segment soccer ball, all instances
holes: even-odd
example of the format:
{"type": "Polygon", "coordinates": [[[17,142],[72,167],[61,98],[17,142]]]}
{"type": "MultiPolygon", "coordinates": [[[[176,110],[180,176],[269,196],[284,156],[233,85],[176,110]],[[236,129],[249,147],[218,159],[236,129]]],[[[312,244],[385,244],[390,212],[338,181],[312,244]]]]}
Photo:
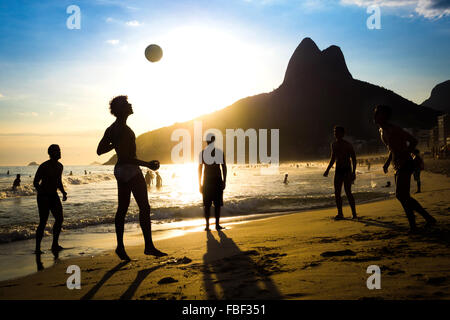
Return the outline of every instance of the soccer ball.
{"type": "Polygon", "coordinates": [[[147,59],[151,62],[156,62],[160,60],[162,58],[163,54],[161,47],[155,44],[150,44],[145,50],[145,55],[147,59]]]}

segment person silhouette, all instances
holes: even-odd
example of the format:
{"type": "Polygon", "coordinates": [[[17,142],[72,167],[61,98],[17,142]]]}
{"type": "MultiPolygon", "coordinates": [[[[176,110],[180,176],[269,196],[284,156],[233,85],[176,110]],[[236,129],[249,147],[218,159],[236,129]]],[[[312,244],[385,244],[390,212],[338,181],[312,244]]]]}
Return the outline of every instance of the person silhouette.
{"type": "Polygon", "coordinates": [[[417,189],[416,193],[421,193],[421,182],[420,175],[422,170],[424,170],[424,164],[423,160],[420,156],[420,151],[417,149],[415,149],[413,153],[414,155],[414,164],[415,164],[414,168],[414,172],[413,177],[417,184],[417,189]]]}
{"type": "Polygon", "coordinates": [[[7,171],[7,175],[10,175],[10,171],[8,169],[7,171]]]}
{"type": "Polygon", "coordinates": [[[153,172],[152,174],[151,170],[147,170],[145,176],[146,185],[149,187],[151,186],[153,178],[153,172]]]}
{"type": "Polygon", "coordinates": [[[289,183],[288,180],[288,174],[286,173],[284,177],[284,181],[283,182],[284,184],[288,184],[289,183]]]}
{"type": "Polygon", "coordinates": [[[33,184],[37,192],[37,201],[40,220],[36,233],[36,244],[35,253],[40,254],[44,253],[40,249],[41,242],[50,212],[50,210],[55,219],[53,227],[53,241],[51,249],[54,254],[64,249],[59,244],[59,236],[61,231],[63,220],[63,210],[61,202],[56,189],[59,189],[63,195],[63,201],[67,201],[67,194],[63,186],[61,178],[63,170],[63,165],[57,160],[61,159],[61,151],[59,145],[53,144],[48,147],[48,152],[50,159],[46,161],[39,166],[34,178],[33,184]]]}
{"type": "Polygon", "coordinates": [[[158,171],[154,172],[156,173],[156,188],[159,189],[161,188],[163,184],[162,183],[162,178],[159,173],[158,171]]]}
{"type": "Polygon", "coordinates": [[[21,183],[21,176],[22,175],[18,174],[17,173],[16,178],[13,183],[12,190],[12,191],[16,191],[17,187],[19,187],[21,183]]]}
{"type": "Polygon", "coordinates": [[[411,233],[417,232],[415,217],[414,212],[415,211],[422,215],[426,222],[426,227],[436,224],[436,219],[431,216],[415,199],[410,196],[410,184],[411,176],[414,170],[414,162],[411,156],[419,142],[413,136],[401,128],[389,122],[392,112],[391,106],[379,105],[374,109],[374,122],[378,125],[381,139],[387,147],[389,151],[389,155],[383,167],[384,172],[388,173],[388,168],[392,161],[395,172],[396,198],[400,201],[408,219],[411,233]]]}
{"type": "Polygon", "coordinates": [[[210,231],[209,227],[210,209],[212,204],[214,204],[215,214],[216,230],[220,230],[224,228],[219,224],[220,218],[221,206],[223,206],[223,191],[226,186],[227,168],[224,156],[223,151],[214,147],[215,136],[210,133],[207,137],[207,147],[200,153],[199,158],[198,174],[199,182],[199,189],[203,197],[204,213],[206,221],[206,226],[205,231],[210,231]]]}
{"type": "Polygon", "coordinates": [[[342,196],[341,198],[342,185],[344,185],[344,189],[352,212],[352,218],[356,220],[357,216],[355,202],[351,189],[351,185],[356,178],[356,165],[357,163],[354,149],[351,143],[343,139],[345,135],[345,129],[341,126],[334,126],[334,135],[336,140],[331,145],[331,158],[328,166],[323,175],[327,177],[332,166],[336,162],[334,181],[335,197],[338,213],[335,218],[336,220],[340,220],[344,218],[342,208],[342,196]]]}
{"type": "Polygon", "coordinates": [[[144,254],[158,257],[168,255],[155,248],[152,238],[151,231],[150,208],[148,200],[147,188],[145,180],[139,166],[143,166],[156,171],[160,166],[159,161],[155,160],[148,162],[137,159],[136,152],[136,138],[134,133],[131,128],[127,126],[126,122],[128,118],[133,112],[132,106],[128,101],[128,97],[123,95],[113,98],[110,102],[110,113],[116,117],[116,121],[109,127],[106,130],[103,137],[99,143],[96,154],[101,155],[114,149],[117,155],[117,162],[114,168],[114,174],[117,180],[118,192],[118,206],[115,218],[115,222],[117,245],[115,252],[121,260],[131,260],[126,252],[123,240],[125,218],[129,205],[132,192],[139,208],[139,219],[145,243],[145,247],[144,254]]]}

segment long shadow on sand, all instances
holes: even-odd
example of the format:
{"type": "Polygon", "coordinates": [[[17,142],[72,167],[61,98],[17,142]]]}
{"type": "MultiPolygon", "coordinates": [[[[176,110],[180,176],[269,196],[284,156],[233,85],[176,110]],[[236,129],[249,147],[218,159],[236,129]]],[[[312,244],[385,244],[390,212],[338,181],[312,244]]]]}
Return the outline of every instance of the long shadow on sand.
{"type": "MultiPolygon", "coordinates": [[[[411,238],[415,241],[419,241],[431,243],[438,243],[450,246],[450,225],[444,222],[440,222],[438,221],[437,225],[430,229],[420,229],[419,233],[411,235],[411,238]]],[[[363,218],[359,220],[350,220],[356,222],[361,223],[367,226],[374,226],[392,230],[385,235],[384,236],[386,239],[404,235],[409,229],[408,227],[402,226],[392,222],[385,222],[368,218],[363,218]]],[[[423,219],[416,214],[416,221],[424,223],[423,219]]]]}
{"type": "Polygon", "coordinates": [[[81,299],[82,300],[89,300],[93,298],[93,297],[104,284],[109,279],[118,271],[123,267],[129,263],[131,261],[123,261],[108,271],[106,273],[100,281],[84,295],[81,299]]]}
{"type": "Polygon", "coordinates": [[[349,221],[361,223],[365,225],[366,226],[373,226],[380,227],[388,229],[395,231],[399,231],[403,232],[408,230],[408,228],[390,221],[380,221],[378,220],[365,217],[355,220],[349,220],[349,221]]]}
{"type": "Polygon", "coordinates": [[[122,300],[127,300],[132,299],[135,293],[141,284],[148,275],[152,272],[163,266],[159,265],[153,267],[142,270],[138,272],[136,277],[132,284],[131,284],[127,290],[119,299],[122,300]]]}
{"type": "Polygon", "coordinates": [[[207,232],[207,251],[203,258],[204,262],[203,269],[203,277],[206,293],[208,299],[254,299],[258,298],[265,299],[281,299],[282,296],[277,288],[262,265],[257,264],[250,256],[258,254],[255,250],[245,252],[241,251],[231,238],[227,237],[224,232],[218,231],[220,242],[215,238],[211,232],[207,232]]]}

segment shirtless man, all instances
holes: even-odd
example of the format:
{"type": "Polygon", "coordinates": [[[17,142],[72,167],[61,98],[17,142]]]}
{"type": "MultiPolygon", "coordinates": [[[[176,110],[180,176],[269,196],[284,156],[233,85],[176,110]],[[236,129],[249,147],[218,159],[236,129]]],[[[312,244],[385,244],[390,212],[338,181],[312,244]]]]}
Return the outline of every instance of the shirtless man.
{"type": "Polygon", "coordinates": [[[353,219],[357,219],[357,215],[355,205],[355,201],[351,191],[351,186],[356,177],[356,157],[352,144],[343,139],[346,130],[340,126],[334,126],[334,135],[336,139],[331,146],[331,158],[328,166],[323,176],[327,177],[332,166],[336,161],[336,166],[334,179],[335,197],[338,213],[335,218],[336,220],[340,220],[344,218],[342,210],[342,196],[341,198],[342,185],[344,185],[344,189],[350,206],[351,207],[353,219]]]}
{"type": "Polygon", "coordinates": [[[389,122],[392,111],[389,106],[379,105],[374,109],[374,121],[379,127],[381,139],[389,150],[389,156],[383,167],[384,172],[387,173],[389,165],[393,162],[395,172],[396,196],[402,205],[407,216],[410,226],[410,232],[413,233],[417,232],[414,211],[422,215],[426,222],[426,227],[433,225],[437,222],[415,199],[410,196],[410,184],[411,176],[414,170],[414,162],[411,155],[419,142],[411,135],[398,126],[394,125],[389,122]]]}
{"type": "Polygon", "coordinates": [[[223,191],[226,185],[227,169],[224,156],[223,151],[214,147],[215,136],[212,133],[207,136],[208,149],[212,146],[214,148],[211,152],[211,156],[215,159],[208,159],[205,148],[200,154],[200,158],[198,170],[199,186],[200,193],[202,193],[203,197],[204,212],[206,221],[206,226],[205,231],[210,231],[209,227],[210,209],[212,204],[214,204],[215,216],[216,230],[220,230],[224,228],[219,224],[221,207],[223,206],[223,191]],[[214,160],[217,159],[221,159],[217,162],[207,161],[210,160],[214,160]]]}
{"type": "Polygon", "coordinates": [[[64,189],[61,178],[63,170],[63,165],[58,161],[61,157],[61,152],[59,146],[53,143],[48,149],[48,152],[50,159],[41,164],[36,172],[33,184],[37,192],[37,199],[40,221],[36,233],[36,244],[35,253],[40,254],[44,253],[40,249],[41,241],[43,237],[45,226],[46,226],[50,210],[55,219],[53,227],[53,241],[51,251],[56,254],[63,249],[58,242],[63,220],[63,209],[57,191],[58,188],[63,194],[63,201],[67,201],[67,194],[64,189]]]}
{"type": "Polygon", "coordinates": [[[144,166],[152,170],[157,170],[159,167],[159,161],[155,160],[148,162],[137,159],[136,152],[135,133],[127,126],[126,122],[129,115],[133,114],[132,106],[127,100],[128,96],[117,96],[110,101],[110,111],[117,119],[106,131],[97,148],[97,154],[100,155],[115,149],[118,159],[114,169],[114,174],[116,178],[118,187],[118,207],[115,218],[115,222],[117,242],[117,247],[115,251],[119,258],[123,260],[130,260],[125,250],[123,239],[125,218],[129,205],[132,192],[139,208],[139,215],[140,225],[143,233],[145,244],[144,254],[149,255],[153,255],[158,257],[168,255],[156,249],[153,243],[151,233],[150,208],[147,192],[147,186],[143,174],[138,166],[144,166]]]}

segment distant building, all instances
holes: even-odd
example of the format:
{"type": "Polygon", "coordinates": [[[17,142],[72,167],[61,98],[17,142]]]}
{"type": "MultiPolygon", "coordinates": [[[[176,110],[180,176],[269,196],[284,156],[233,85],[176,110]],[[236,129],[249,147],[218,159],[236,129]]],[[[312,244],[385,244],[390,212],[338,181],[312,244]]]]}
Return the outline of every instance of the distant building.
{"type": "Polygon", "coordinates": [[[418,129],[414,129],[413,131],[412,129],[412,134],[418,141],[418,143],[417,148],[421,151],[426,151],[431,150],[433,145],[431,140],[432,134],[431,130],[418,129]]]}
{"type": "Polygon", "coordinates": [[[444,114],[440,116],[438,116],[438,141],[439,147],[441,147],[447,144],[447,138],[450,137],[450,115],[448,114],[444,114]]]}
{"type": "Polygon", "coordinates": [[[439,147],[439,143],[438,134],[439,133],[438,128],[437,126],[436,126],[429,130],[429,150],[434,154],[438,148],[439,147]]]}

